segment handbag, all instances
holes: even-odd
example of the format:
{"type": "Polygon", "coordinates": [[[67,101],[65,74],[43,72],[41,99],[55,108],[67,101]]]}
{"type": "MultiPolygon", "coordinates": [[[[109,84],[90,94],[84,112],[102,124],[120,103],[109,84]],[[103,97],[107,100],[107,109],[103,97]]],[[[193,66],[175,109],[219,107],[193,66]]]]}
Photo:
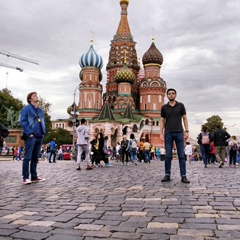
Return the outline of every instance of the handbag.
{"type": "Polygon", "coordinates": [[[28,137],[24,131],[20,134],[21,141],[22,140],[26,141],[28,137]]]}
{"type": "Polygon", "coordinates": [[[0,137],[3,136],[1,137],[6,138],[9,134],[9,132],[7,128],[1,123],[0,124],[0,137]]]}
{"type": "Polygon", "coordinates": [[[111,153],[110,150],[107,149],[104,151],[105,155],[110,156],[111,153]]]}

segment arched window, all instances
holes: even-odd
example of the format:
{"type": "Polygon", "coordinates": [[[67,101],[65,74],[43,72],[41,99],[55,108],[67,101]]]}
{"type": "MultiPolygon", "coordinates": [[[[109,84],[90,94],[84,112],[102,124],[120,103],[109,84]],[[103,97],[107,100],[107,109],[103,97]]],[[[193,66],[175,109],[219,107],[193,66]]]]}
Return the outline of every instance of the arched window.
{"type": "Polygon", "coordinates": [[[149,120],[147,118],[145,121],[146,126],[147,125],[149,125],[149,120]]]}

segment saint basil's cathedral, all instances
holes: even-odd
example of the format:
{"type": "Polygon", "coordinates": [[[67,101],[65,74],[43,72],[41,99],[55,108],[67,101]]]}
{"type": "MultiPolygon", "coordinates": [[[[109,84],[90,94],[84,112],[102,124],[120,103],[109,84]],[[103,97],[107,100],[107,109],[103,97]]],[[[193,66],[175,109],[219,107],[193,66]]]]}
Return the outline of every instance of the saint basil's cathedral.
{"type": "Polygon", "coordinates": [[[107,76],[106,91],[103,95],[103,87],[101,83],[103,62],[102,58],[94,48],[92,39],[89,50],[80,57],[79,64],[81,68],[79,75],[80,79],[79,89],[79,99],[76,104],[74,103],[67,109],[70,119],[74,117],[70,114],[74,110],[77,114],[78,119],[84,118],[88,121],[88,125],[90,129],[90,139],[93,139],[95,135],[101,128],[105,129],[105,135],[109,137],[109,144],[113,147],[122,140],[122,136],[126,134],[128,136],[133,133],[138,141],[142,138],[148,140],[152,145],[157,146],[161,145],[159,138],[160,130],[160,110],[163,104],[166,91],[166,82],[161,78],[160,74],[161,66],[163,62],[163,56],[156,46],[153,39],[149,48],[142,57],[142,69],[136,50],[136,44],[131,33],[127,17],[128,13],[129,0],[120,0],[121,14],[120,21],[116,33],[111,41],[108,62],[106,66],[107,76]]]}

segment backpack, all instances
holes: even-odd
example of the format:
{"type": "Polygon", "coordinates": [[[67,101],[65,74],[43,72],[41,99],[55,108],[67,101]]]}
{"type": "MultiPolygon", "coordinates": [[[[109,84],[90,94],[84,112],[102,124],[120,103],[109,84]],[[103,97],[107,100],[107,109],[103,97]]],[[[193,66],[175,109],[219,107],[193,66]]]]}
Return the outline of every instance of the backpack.
{"type": "Polygon", "coordinates": [[[121,148],[125,149],[123,150],[127,149],[128,145],[128,140],[124,140],[126,141],[122,141],[121,144],[121,148]]]}
{"type": "Polygon", "coordinates": [[[231,147],[232,152],[233,151],[237,151],[238,150],[238,146],[235,142],[231,147]]]}
{"type": "Polygon", "coordinates": [[[210,144],[209,133],[208,132],[206,133],[202,133],[202,144],[210,144]]]}
{"type": "Polygon", "coordinates": [[[131,147],[135,149],[137,148],[137,144],[136,140],[132,140],[132,144],[131,147]]]}

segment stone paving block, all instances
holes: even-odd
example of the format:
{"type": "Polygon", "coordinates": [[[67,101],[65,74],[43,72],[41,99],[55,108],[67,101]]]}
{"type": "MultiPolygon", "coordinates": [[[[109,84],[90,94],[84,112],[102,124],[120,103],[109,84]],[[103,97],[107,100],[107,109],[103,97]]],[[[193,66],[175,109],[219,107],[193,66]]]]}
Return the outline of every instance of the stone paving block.
{"type": "Polygon", "coordinates": [[[95,211],[88,211],[90,212],[85,212],[81,214],[78,215],[77,218],[84,219],[97,219],[101,218],[103,214],[101,213],[99,213],[95,211]]]}
{"type": "Polygon", "coordinates": [[[204,237],[194,236],[194,238],[191,236],[180,236],[174,235],[176,236],[170,236],[170,240],[206,240],[206,238],[204,237]]]}
{"type": "Polygon", "coordinates": [[[94,206],[81,206],[76,209],[78,211],[91,211],[95,210],[96,207],[94,206]]]}
{"type": "Polygon", "coordinates": [[[74,229],[83,230],[98,231],[102,228],[103,228],[104,225],[90,224],[81,224],[75,227],[74,228],[74,229]]]}
{"type": "Polygon", "coordinates": [[[176,202],[179,200],[176,198],[170,198],[164,199],[164,197],[161,201],[165,203],[166,204],[168,202],[176,202]]]}
{"type": "Polygon", "coordinates": [[[41,232],[45,233],[50,231],[54,228],[50,227],[46,227],[36,226],[22,226],[18,228],[20,229],[20,230],[32,232],[41,232]]]}
{"type": "MultiPolygon", "coordinates": [[[[239,224],[237,225],[218,225],[218,229],[221,230],[235,230],[240,231],[240,229],[239,224]]],[[[239,231],[239,235],[240,237],[240,233],[239,231]]]]}
{"type": "Polygon", "coordinates": [[[82,236],[82,234],[86,231],[82,230],[77,230],[73,228],[66,229],[58,228],[53,229],[55,230],[51,230],[51,234],[54,235],[61,235],[65,236],[66,240],[67,240],[67,237],[70,236],[82,236]]]}
{"type": "Polygon", "coordinates": [[[178,235],[190,236],[194,237],[197,236],[208,237],[212,237],[214,235],[212,230],[196,229],[179,229],[178,231],[178,235]]]}
{"type": "Polygon", "coordinates": [[[10,224],[24,225],[28,225],[34,221],[30,220],[25,220],[19,219],[14,221],[10,224]]]}
{"type": "Polygon", "coordinates": [[[35,232],[23,231],[19,231],[19,232],[12,234],[11,237],[19,239],[30,240],[40,240],[45,239],[50,236],[50,233],[39,233],[35,232]]]}
{"type": "Polygon", "coordinates": [[[192,206],[193,209],[198,210],[213,210],[213,207],[211,206],[192,206]]]}
{"type": "Polygon", "coordinates": [[[50,221],[57,222],[61,222],[65,223],[78,216],[80,214],[75,213],[77,214],[66,214],[62,213],[64,214],[60,214],[54,217],[48,217],[43,219],[43,221],[50,221]]]}
{"type": "Polygon", "coordinates": [[[128,191],[137,190],[143,190],[144,189],[143,186],[133,186],[127,189],[128,191]]]}
{"type": "Polygon", "coordinates": [[[170,228],[177,229],[179,228],[179,224],[177,223],[166,223],[154,222],[150,222],[149,224],[148,222],[147,228],[170,228]]]}
{"type": "Polygon", "coordinates": [[[177,229],[171,228],[149,228],[145,227],[147,228],[141,228],[137,229],[137,232],[141,234],[161,234],[176,235],[177,233],[177,229]]]}
{"type": "Polygon", "coordinates": [[[184,228],[189,229],[205,229],[216,230],[217,228],[217,224],[201,223],[183,223],[185,224],[181,224],[180,223],[179,228],[184,229],[184,228]]]}
{"type": "Polygon", "coordinates": [[[142,202],[143,200],[143,198],[126,198],[126,201],[133,201],[136,202],[134,201],[138,202],[142,202]]]}
{"type": "Polygon", "coordinates": [[[218,230],[220,231],[215,231],[215,234],[217,238],[228,239],[235,239],[239,240],[239,231],[228,231],[218,230]]]}
{"type": "Polygon", "coordinates": [[[127,226],[113,226],[108,225],[104,226],[101,230],[101,231],[116,232],[135,232],[136,230],[136,228],[135,227],[127,226]]]}
{"type": "Polygon", "coordinates": [[[134,240],[141,239],[141,235],[138,233],[129,233],[121,232],[117,232],[115,233],[114,233],[110,236],[113,238],[119,239],[130,240],[130,239],[134,240]]]}
{"type": "Polygon", "coordinates": [[[134,216],[143,217],[147,215],[147,212],[140,212],[134,211],[131,211],[127,212],[123,212],[122,215],[125,216],[134,216]]]}
{"type": "Polygon", "coordinates": [[[109,238],[112,234],[111,232],[101,231],[86,231],[83,235],[83,237],[94,237],[105,238],[109,238]]]}
{"type": "Polygon", "coordinates": [[[17,229],[2,229],[0,225],[0,236],[8,236],[8,237],[13,234],[17,232],[19,232],[19,230],[17,229]]]}
{"type": "Polygon", "coordinates": [[[74,236],[67,236],[67,239],[66,236],[60,235],[55,235],[51,236],[45,239],[48,240],[82,240],[86,239],[84,237],[74,236]]]}
{"type": "Polygon", "coordinates": [[[33,222],[32,222],[28,225],[30,226],[34,226],[49,227],[51,226],[56,222],[52,221],[35,221],[33,222]]]}
{"type": "Polygon", "coordinates": [[[0,235],[0,240],[9,240],[9,237],[1,237],[0,235]]]}
{"type": "Polygon", "coordinates": [[[198,218],[212,218],[217,219],[215,218],[220,218],[219,214],[195,214],[195,217],[198,218]]]}
{"type": "Polygon", "coordinates": [[[141,240],[169,240],[169,236],[166,234],[148,234],[146,235],[144,234],[141,236],[141,240]]]}
{"type": "Polygon", "coordinates": [[[121,222],[120,220],[110,220],[112,221],[105,220],[99,219],[101,220],[97,220],[93,221],[93,224],[106,225],[114,226],[118,226],[121,222]]]}

